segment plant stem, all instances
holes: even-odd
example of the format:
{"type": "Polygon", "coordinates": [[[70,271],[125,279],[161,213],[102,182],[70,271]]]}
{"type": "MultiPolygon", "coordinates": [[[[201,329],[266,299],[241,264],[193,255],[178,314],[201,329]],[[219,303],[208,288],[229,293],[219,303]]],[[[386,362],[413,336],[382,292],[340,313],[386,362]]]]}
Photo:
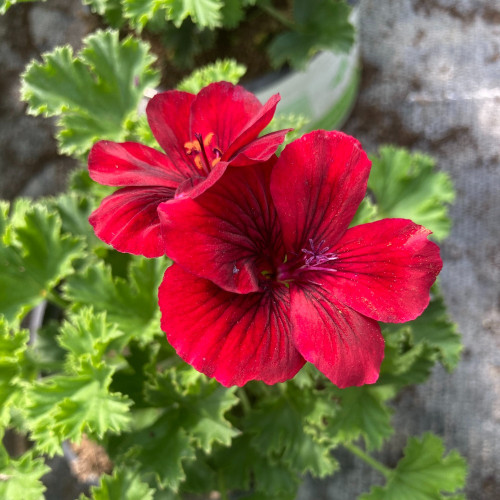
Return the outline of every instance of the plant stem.
{"type": "Polygon", "coordinates": [[[219,471],[218,476],[218,487],[221,498],[221,500],[228,500],[228,497],[225,484],[224,477],[221,471],[219,471]]]}
{"type": "Polygon", "coordinates": [[[360,458],[372,467],[380,472],[388,479],[392,474],[393,470],[387,467],[366,453],[359,447],[351,443],[343,443],[343,446],[350,451],[355,455],[360,458]]]}
{"type": "Polygon", "coordinates": [[[295,24],[287,18],[280,12],[276,9],[270,5],[266,4],[261,4],[263,5],[259,5],[259,7],[277,20],[286,27],[291,30],[295,30],[296,28],[295,24]]]}

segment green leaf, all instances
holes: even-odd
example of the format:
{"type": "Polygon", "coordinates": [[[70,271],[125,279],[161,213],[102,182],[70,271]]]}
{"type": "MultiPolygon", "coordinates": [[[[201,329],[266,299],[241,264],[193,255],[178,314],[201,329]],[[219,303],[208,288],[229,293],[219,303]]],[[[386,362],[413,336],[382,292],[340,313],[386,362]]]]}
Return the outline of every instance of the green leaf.
{"type": "Polygon", "coordinates": [[[349,227],[353,227],[359,225],[364,224],[378,220],[377,213],[377,206],[366,196],[362,201],[354,217],[351,221],[349,227]]]}
{"type": "Polygon", "coordinates": [[[422,315],[412,322],[406,324],[411,327],[414,342],[424,342],[429,346],[435,348],[438,352],[438,356],[443,365],[450,371],[455,368],[458,363],[463,346],[461,342],[461,337],[457,330],[456,324],[450,321],[443,298],[436,284],[432,289],[432,297],[429,305],[422,315]]]}
{"type": "Polygon", "coordinates": [[[223,5],[221,0],[163,0],[168,6],[168,19],[172,20],[177,27],[181,25],[184,19],[189,16],[195,24],[202,28],[208,28],[212,29],[221,26],[222,17],[221,10],[223,5]]]}
{"type": "MultiPolygon", "coordinates": [[[[31,2],[38,1],[36,0],[0,0],[0,14],[5,14],[9,8],[13,5],[20,3],[31,2]]],[[[40,1],[44,1],[46,0],[42,0],[40,1]]]]}
{"type": "Polygon", "coordinates": [[[444,239],[449,233],[451,224],[448,214],[448,204],[454,200],[455,194],[450,177],[445,172],[436,172],[434,159],[419,153],[411,154],[404,149],[392,147],[381,147],[377,157],[372,157],[373,164],[368,183],[369,188],[375,196],[378,209],[378,218],[406,218],[424,226],[433,231],[435,239],[440,240],[444,239]]]}
{"type": "Polygon", "coordinates": [[[29,332],[25,330],[11,332],[9,326],[2,315],[0,317],[0,421],[0,428],[7,426],[9,419],[9,409],[13,402],[14,396],[16,392],[22,392],[22,386],[18,384],[24,361],[25,353],[29,339],[29,332]]]}
{"type": "Polygon", "coordinates": [[[23,76],[22,98],[29,103],[28,112],[34,115],[58,116],[58,124],[61,129],[58,135],[60,149],[63,153],[79,155],[85,155],[96,140],[103,139],[121,141],[126,137],[125,123],[136,111],[145,89],[158,85],[158,73],[150,68],[155,58],[148,54],[149,46],[144,42],[128,37],[120,42],[118,31],[99,31],[84,39],[84,47],[75,59],[70,46],[58,47],[52,52],[45,54],[42,63],[34,61],[28,67],[23,76]]]}
{"type": "Polygon", "coordinates": [[[277,113],[269,124],[262,133],[262,135],[288,128],[294,129],[287,133],[285,140],[278,150],[280,153],[284,148],[285,146],[302,135],[303,130],[309,122],[308,118],[301,114],[289,113],[277,113]]]}
{"type": "Polygon", "coordinates": [[[407,325],[383,325],[382,333],[386,343],[384,358],[381,368],[380,377],[377,383],[378,386],[389,384],[394,385],[397,390],[409,384],[423,383],[430,375],[436,360],[437,356],[436,350],[425,343],[414,343],[413,340],[411,327],[407,325]]]}
{"type": "Polygon", "coordinates": [[[204,87],[214,82],[222,81],[226,81],[237,84],[246,71],[245,66],[237,63],[234,59],[224,59],[222,60],[218,60],[214,63],[205,66],[196,70],[179,84],[177,88],[180,90],[196,94],[204,87]]]}
{"type": "MultiPolygon", "coordinates": [[[[153,500],[155,491],[154,489],[150,488],[148,484],[142,481],[137,472],[129,468],[122,467],[115,468],[112,476],[107,475],[103,475],[99,486],[94,486],[91,488],[92,498],[95,500],[153,500]]],[[[84,500],[88,498],[83,495],[79,499],[84,500]]]]}
{"type": "Polygon", "coordinates": [[[391,421],[392,411],[384,402],[386,395],[378,386],[365,386],[342,389],[334,389],[335,394],[341,399],[338,410],[330,421],[328,429],[330,434],[340,442],[349,442],[355,440],[360,436],[364,437],[367,450],[380,449],[384,442],[393,432],[391,421]]]}
{"type": "Polygon", "coordinates": [[[108,321],[116,324],[120,330],[127,335],[123,338],[123,344],[132,336],[143,342],[149,341],[155,334],[160,332],[159,325],[159,314],[157,302],[157,291],[168,262],[164,259],[155,259],[135,258],[130,265],[127,280],[113,277],[109,266],[104,266],[102,262],[88,268],[83,272],[68,278],[64,289],[65,295],[73,304],[73,308],[85,306],[93,306],[96,311],[106,312],[108,321]]]}
{"type": "Polygon", "coordinates": [[[184,365],[167,372],[162,376],[156,376],[146,390],[146,397],[153,406],[162,406],[171,405],[171,414],[175,414],[182,426],[197,446],[207,453],[211,452],[213,444],[217,443],[227,446],[231,444],[231,440],[240,433],[224,417],[225,413],[239,402],[235,395],[235,388],[225,388],[213,380],[209,380],[191,367],[184,365]]]}
{"type": "Polygon", "coordinates": [[[447,456],[443,456],[444,448],[442,441],[431,433],[425,433],[421,440],[417,438],[410,438],[404,452],[405,456],[401,459],[384,487],[377,486],[372,489],[370,493],[361,496],[359,500],[438,500],[448,498],[442,495],[454,493],[465,485],[466,463],[457,451],[451,451],[447,456]]]}
{"type": "Polygon", "coordinates": [[[83,0],[83,3],[90,6],[92,12],[96,13],[104,17],[109,25],[115,28],[118,28],[122,26],[124,22],[123,8],[122,3],[123,0],[83,0]]]}
{"type": "Polygon", "coordinates": [[[34,307],[44,299],[59,282],[73,272],[72,261],[80,255],[83,245],[80,239],[61,234],[61,221],[57,214],[49,212],[41,206],[34,206],[25,216],[23,225],[13,229],[9,236],[11,243],[7,245],[0,243],[0,312],[4,314],[9,321],[21,318],[30,308],[34,307]]]}
{"type": "Polygon", "coordinates": [[[236,28],[242,19],[244,18],[245,12],[243,8],[243,2],[240,0],[224,0],[223,6],[221,10],[222,18],[222,25],[227,29],[232,29],[236,28]]]}
{"type": "Polygon", "coordinates": [[[71,375],[61,374],[40,380],[28,388],[27,397],[29,403],[26,409],[27,422],[38,450],[51,455],[59,453],[61,442],[67,439],[79,442],[84,432],[90,432],[102,438],[106,432],[119,433],[128,427],[130,421],[129,408],[132,402],[120,394],[108,391],[114,369],[108,367],[103,363],[95,365],[88,359],[81,359],[80,366],[71,375]]]}
{"type": "Polygon", "coordinates": [[[271,401],[263,400],[262,404],[247,417],[246,429],[254,435],[252,444],[255,449],[286,464],[293,470],[300,474],[308,472],[317,477],[324,477],[334,472],[338,465],[330,453],[333,443],[326,438],[324,421],[332,415],[334,403],[326,394],[327,400],[318,393],[306,392],[287,384],[285,393],[281,398],[276,398],[271,401]]]}
{"type": "Polygon", "coordinates": [[[44,463],[42,458],[34,458],[32,452],[28,452],[16,459],[10,458],[7,452],[0,442],[0,498],[7,500],[11,499],[36,500],[44,500],[44,495],[45,487],[39,479],[50,470],[44,463]]]}
{"type": "Polygon", "coordinates": [[[77,369],[81,359],[89,357],[95,365],[102,359],[107,348],[112,341],[122,335],[121,332],[116,329],[115,325],[108,324],[106,320],[106,313],[94,314],[93,308],[83,308],[76,314],[72,314],[69,319],[62,326],[58,342],[67,352],[66,360],[72,368],[77,369]]]}
{"type": "Polygon", "coordinates": [[[294,0],[294,31],[287,31],[277,36],[271,43],[268,50],[273,66],[278,67],[288,62],[296,69],[304,69],[309,59],[320,50],[335,50],[347,52],[353,44],[355,39],[355,29],[349,21],[350,8],[344,1],[330,0],[294,0]]]}
{"type": "Polygon", "coordinates": [[[153,474],[161,488],[169,488],[176,491],[186,476],[183,469],[182,462],[195,459],[195,453],[189,438],[182,425],[178,415],[167,411],[152,424],[144,429],[140,430],[114,441],[115,449],[111,443],[112,453],[128,456],[136,461],[140,467],[141,474],[153,474]]]}
{"type": "Polygon", "coordinates": [[[131,25],[141,31],[146,25],[153,18],[160,8],[165,9],[165,2],[161,0],[123,0],[125,16],[128,18],[131,25]]]}

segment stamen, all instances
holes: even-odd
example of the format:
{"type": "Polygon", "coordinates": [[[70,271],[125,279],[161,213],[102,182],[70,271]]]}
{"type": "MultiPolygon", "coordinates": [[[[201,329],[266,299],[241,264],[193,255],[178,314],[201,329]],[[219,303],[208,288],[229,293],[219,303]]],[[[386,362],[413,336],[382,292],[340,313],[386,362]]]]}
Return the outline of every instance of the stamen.
{"type": "Polygon", "coordinates": [[[329,252],[330,248],[325,246],[326,247],[321,248],[325,242],[323,239],[316,247],[313,240],[309,238],[310,249],[305,248],[301,250],[305,255],[304,258],[304,267],[311,267],[317,270],[321,270],[326,271],[335,272],[336,270],[332,268],[323,267],[324,264],[338,260],[338,256],[334,252],[329,252]]]}

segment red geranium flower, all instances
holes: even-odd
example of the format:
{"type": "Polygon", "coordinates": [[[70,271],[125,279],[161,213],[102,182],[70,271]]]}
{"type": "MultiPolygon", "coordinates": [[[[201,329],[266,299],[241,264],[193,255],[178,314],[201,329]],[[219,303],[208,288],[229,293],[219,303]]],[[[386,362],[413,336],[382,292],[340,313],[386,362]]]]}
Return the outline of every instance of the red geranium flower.
{"type": "Polygon", "coordinates": [[[89,219],[98,237],[118,250],[148,257],[157,257],[165,253],[157,211],[158,204],[179,197],[195,197],[212,185],[221,177],[228,165],[241,166],[268,160],[282,142],[289,129],[271,133],[259,138],[259,133],[270,123],[280,98],[278,94],[274,96],[263,106],[253,94],[240,87],[224,82],[208,85],[196,95],[175,90],[157,94],[148,103],[146,114],[153,134],[165,153],[141,144],[131,142],[119,143],[101,141],[95,144],[90,153],[88,163],[90,177],[101,184],[115,186],[125,186],[103,200],[100,206],[89,219]]]}
{"type": "Polygon", "coordinates": [[[442,266],[438,246],[426,239],[430,231],[407,219],[387,219],[347,229],[366,191],[370,162],[355,139],[339,132],[315,131],[288,145],[278,159],[246,169],[229,169],[217,184],[194,200],[186,200],[158,207],[167,242],[167,253],[176,263],[167,270],[159,291],[159,303],[162,314],[162,328],[179,355],[198,370],[228,386],[256,379],[272,384],[292,378],[307,359],[339,387],[356,386],[377,381],[384,350],[384,341],[377,321],[403,322],[416,318],[428,306],[430,288],[442,266]]]}

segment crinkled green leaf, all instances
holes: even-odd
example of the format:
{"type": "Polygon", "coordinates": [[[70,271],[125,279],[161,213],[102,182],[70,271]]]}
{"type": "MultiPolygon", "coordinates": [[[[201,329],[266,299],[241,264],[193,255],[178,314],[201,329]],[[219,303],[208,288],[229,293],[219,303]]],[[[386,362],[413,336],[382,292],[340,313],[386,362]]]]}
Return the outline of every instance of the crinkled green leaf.
{"type": "Polygon", "coordinates": [[[73,303],[73,307],[93,306],[95,311],[105,311],[109,322],[116,323],[119,329],[126,334],[122,342],[132,337],[144,342],[150,340],[153,335],[159,332],[159,314],[157,302],[157,291],[168,262],[164,259],[155,259],[135,258],[130,265],[128,280],[113,277],[109,266],[104,266],[101,262],[88,268],[83,272],[69,277],[64,287],[66,297],[73,303]]]}
{"type": "Polygon", "coordinates": [[[214,63],[205,66],[196,70],[179,84],[177,88],[180,90],[196,94],[204,87],[214,82],[222,81],[226,81],[237,84],[246,71],[246,67],[232,59],[224,59],[222,60],[218,60],[214,63]]]}
{"type": "Polygon", "coordinates": [[[61,234],[61,221],[56,213],[51,213],[41,206],[36,206],[25,213],[24,224],[13,229],[9,237],[11,241],[8,245],[0,243],[0,311],[10,321],[20,318],[30,309],[42,301],[61,280],[73,272],[72,261],[80,255],[84,245],[80,239],[61,234]]]}
{"type": "Polygon", "coordinates": [[[240,433],[224,418],[224,414],[239,402],[235,395],[235,388],[225,388],[213,380],[209,380],[191,367],[182,368],[178,367],[160,376],[156,376],[146,391],[146,396],[149,402],[155,406],[171,407],[171,413],[177,415],[182,426],[197,446],[209,454],[214,443],[219,443],[226,446],[230,445],[231,440],[240,433]]]}
{"type": "Polygon", "coordinates": [[[232,29],[237,27],[240,22],[244,17],[245,12],[243,8],[243,2],[240,0],[224,0],[224,2],[221,10],[222,18],[222,25],[227,29],[232,29]]]}
{"type": "Polygon", "coordinates": [[[96,364],[102,359],[107,348],[112,341],[122,335],[117,329],[114,324],[108,324],[106,320],[106,313],[95,314],[93,308],[83,308],[77,313],[70,316],[69,320],[62,325],[58,343],[67,351],[66,360],[71,367],[78,368],[80,360],[89,358],[96,364]]]}
{"type": "Polygon", "coordinates": [[[153,474],[161,488],[167,488],[177,491],[181,483],[186,478],[182,463],[186,461],[195,459],[195,451],[187,433],[183,428],[178,413],[167,411],[151,425],[142,430],[136,431],[126,436],[120,436],[119,440],[112,441],[111,446],[112,453],[123,455],[124,454],[135,460],[140,467],[141,475],[153,474]]]}
{"type": "Polygon", "coordinates": [[[384,356],[378,385],[392,384],[398,389],[407,385],[412,384],[422,383],[427,380],[436,361],[437,357],[436,349],[424,343],[414,343],[412,335],[412,328],[406,325],[384,325],[382,332],[386,343],[384,356]]]}
{"type": "Polygon", "coordinates": [[[58,135],[60,151],[68,154],[85,155],[94,142],[100,139],[120,141],[126,137],[125,123],[128,118],[135,113],[145,88],[156,86],[159,82],[157,72],[150,67],[154,60],[148,52],[149,48],[148,44],[129,37],[120,42],[118,31],[99,31],[84,39],[84,47],[75,58],[70,46],[58,47],[53,51],[44,55],[42,63],[34,61],[28,67],[23,76],[22,98],[29,103],[28,112],[35,115],[58,116],[58,124],[61,129],[58,135]]]}
{"type": "Polygon", "coordinates": [[[22,369],[29,336],[29,332],[25,330],[17,331],[11,331],[4,317],[0,315],[0,428],[5,427],[9,419],[9,409],[12,403],[13,397],[16,392],[21,392],[22,388],[17,382],[22,369]]]}
{"type": "Polygon", "coordinates": [[[208,28],[212,29],[221,26],[222,16],[221,9],[223,5],[222,0],[162,0],[168,7],[168,18],[173,21],[176,26],[180,26],[184,20],[189,16],[195,24],[202,28],[208,28]]]}
{"type": "Polygon", "coordinates": [[[350,442],[362,436],[368,450],[380,449],[385,440],[394,432],[391,423],[392,410],[385,403],[386,395],[379,387],[365,385],[365,386],[342,389],[333,389],[340,401],[337,412],[330,420],[328,429],[330,434],[340,442],[350,442]]]}
{"type": "Polygon", "coordinates": [[[239,433],[224,416],[229,409],[238,403],[238,399],[234,396],[234,388],[227,389],[199,374],[196,378],[182,373],[184,371],[194,371],[190,366],[183,370],[182,365],[167,371],[161,375],[157,373],[152,376],[146,390],[146,399],[149,404],[163,409],[163,414],[152,423],[144,428],[134,432],[112,445],[112,452],[116,455],[126,454],[137,461],[140,465],[142,474],[153,473],[161,487],[177,491],[186,477],[183,465],[186,461],[195,460],[195,449],[210,453],[215,443],[227,446],[239,433]]]}
{"type": "Polygon", "coordinates": [[[115,28],[118,28],[122,26],[124,22],[124,16],[123,11],[122,0],[83,0],[83,3],[87,5],[91,8],[92,12],[96,13],[104,17],[109,25],[115,28]]]}
{"type": "Polygon", "coordinates": [[[166,3],[164,0],[123,0],[125,16],[129,19],[130,24],[138,29],[139,31],[143,29],[148,22],[154,17],[157,11],[161,8],[165,9],[166,3]]]}
{"type": "MultiPolygon", "coordinates": [[[[38,1],[36,0],[0,0],[0,14],[5,14],[9,8],[13,5],[20,3],[31,2],[38,1]]],[[[40,1],[44,1],[46,0],[42,0],[40,1]]]]}
{"type": "Polygon", "coordinates": [[[457,331],[457,325],[451,321],[447,313],[445,303],[437,285],[432,288],[432,298],[427,308],[422,315],[415,320],[407,324],[412,330],[412,334],[414,342],[423,342],[437,350],[439,359],[446,368],[450,371],[455,368],[460,358],[460,355],[463,348],[460,335],[457,331]]]}
{"type": "Polygon", "coordinates": [[[295,69],[303,69],[311,57],[320,50],[336,50],[348,52],[355,40],[355,29],[349,20],[350,8],[343,0],[294,0],[294,30],[285,32],[277,36],[271,43],[268,50],[273,65],[278,67],[288,61],[295,69]]]}
{"type": "MultiPolygon", "coordinates": [[[[155,490],[149,487],[148,483],[143,482],[137,472],[130,468],[126,468],[122,466],[114,469],[112,476],[106,475],[102,476],[99,486],[93,486],[91,489],[92,498],[95,500],[153,500],[154,496],[155,490]]],[[[84,500],[88,497],[81,495],[80,500],[84,500]]]]}
{"type": "Polygon", "coordinates": [[[0,441],[0,498],[7,500],[44,500],[44,495],[45,487],[39,479],[50,470],[44,463],[43,458],[34,458],[32,452],[28,452],[16,459],[11,459],[0,441]]]}
{"type": "Polygon", "coordinates": [[[62,222],[62,232],[85,237],[88,246],[92,247],[100,244],[100,240],[96,237],[91,225],[89,224],[88,219],[93,209],[96,208],[94,201],[90,196],[85,196],[81,194],[73,192],[69,192],[48,200],[48,206],[58,212],[62,222]]]}
{"type": "Polygon", "coordinates": [[[377,486],[372,489],[370,493],[361,496],[359,500],[443,500],[448,497],[443,494],[451,494],[464,487],[466,474],[466,463],[457,451],[451,451],[448,455],[443,456],[445,451],[441,439],[430,433],[425,433],[422,439],[410,438],[404,452],[405,456],[401,459],[384,487],[377,486]]]}
{"type": "Polygon", "coordinates": [[[79,442],[84,432],[91,432],[101,438],[107,432],[117,433],[127,428],[130,422],[129,407],[132,401],[118,393],[112,393],[108,390],[114,370],[103,363],[93,364],[89,358],[83,358],[78,368],[71,374],[60,374],[42,379],[28,388],[27,396],[28,404],[26,411],[28,427],[39,451],[52,455],[60,452],[60,444],[67,439],[79,442]]]}
{"type": "Polygon", "coordinates": [[[301,474],[308,472],[318,477],[324,477],[332,473],[337,467],[337,463],[330,453],[333,443],[326,438],[325,427],[325,420],[332,416],[334,403],[329,397],[326,403],[319,394],[299,390],[291,385],[287,385],[285,394],[281,397],[270,400],[263,400],[262,404],[248,416],[246,423],[246,429],[254,435],[252,444],[260,453],[264,453],[289,465],[291,469],[301,474]]]}
{"type": "Polygon", "coordinates": [[[378,209],[378,218],[406,218],[424,226],[433,231],[435,239],[440,240],[448,235],[451,224],[448,214],[448,204],[454,200],[455,194],[451,179],[445,172],[435,172],[435,161],[428,156],[419,153],[411,154],[406,149],[391,147],[381,147],[378,156],[372,157],[373,164],[368,183],[369,188],[375,196],[378,209]]]}

